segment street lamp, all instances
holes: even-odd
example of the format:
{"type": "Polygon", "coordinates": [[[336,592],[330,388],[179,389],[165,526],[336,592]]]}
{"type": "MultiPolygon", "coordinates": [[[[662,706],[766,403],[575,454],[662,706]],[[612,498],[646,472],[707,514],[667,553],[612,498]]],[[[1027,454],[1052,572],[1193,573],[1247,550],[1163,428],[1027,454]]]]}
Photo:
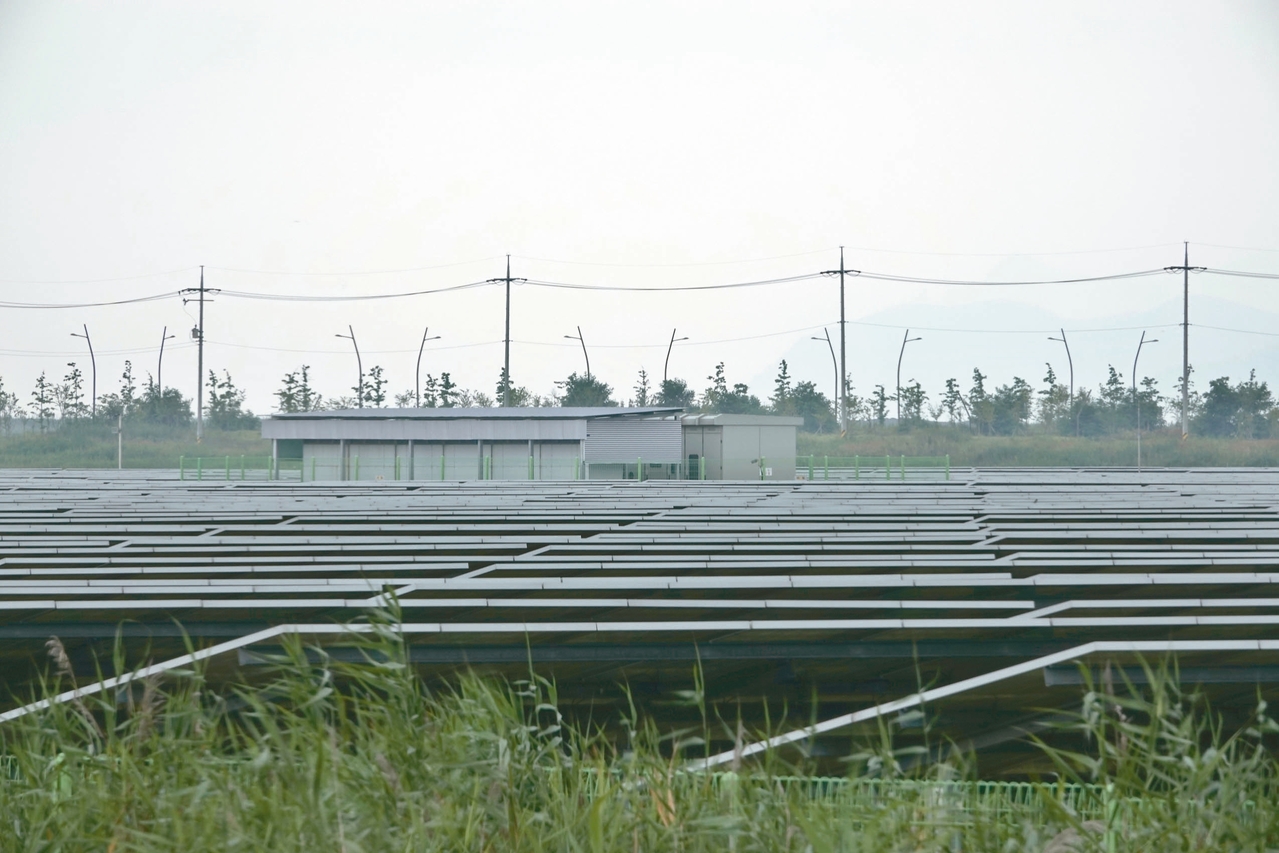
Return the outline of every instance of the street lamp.
{"type": "MultiPolygon", "coordinates": [[[[1061,328],[1061,338],[1049,336],[1049,340],[1062,342],[1065,347],[1068,360],[1070,383],[1070,406],[1072,413],[1074,409],[1073,380],[1073,363],[1064,328],[1061,328]]],[[[1078,438],[1079,430],[1078,419],[1076,417],[1076,435],[1078,438]]]]}
{"type": "Polygon", "coordinates": [[[363,408],[363,378],[362,363],[352,325],[348,325],[349,335],[334,334],[337,337],[347,339],[352,341],[357,359],[357,368],[359,373],[358,382],[356,387],[357,393],[357,407],[363,408]]]}
{"type": "Polygon", "coordinates": [[[424,335],[419,350],[415,372],[415,384],[416,408],[421,408],[421,398],[420,365],[425,343],[430,340],[436,340],[441,339],[439,335],[427,338],[429,327],[424,328],[424,335]]]}
{"type": "Polygon", "coordinates": [[[834,399],[837,412],[837,417],[842,423],[842,414],[840,414],[840,400],[839,365],[833,348],[833,344],[830,338],[828,330],[824,328],[824,337],[811,336],[811,339],[817,341],[825,341],[828,345],[832,359],[836,382],[835,387],[835,397],[834,399]]]}
{"type": "Polygon", "coordinates": [[[677,341],[686,341],[690,339],[687,336],[678,338],[675,337],[676,329],[673,329],[664,364],[663,379],[663,388],[665,387],[667,380],[669,361],[673,345],[677,341]]]}
{"type": "Polygon", "coordinates": [[[170,339],[173,339],[175,336],[167,334],[167,325],[162,330],[162,335],[159,353],[156,382],[157,388],[157,399],[162,399],[163,395],[162,374],[162,364],[165,342],[170,339]]]}
{"type": "Polygon", "coordinates": [[[1143,331],[1134,359],[1132,379],[1133,396],[1136,413],[1137,443],[1137,467],[1140,472],[1141,465],[1141,437],[1140,414],[1140,399],[1137,390],[1137,365],[1141,350],[1145,343],[1151,343],[1158,342],[1158,339],[1145,340],[1145,331],[1143,331]]]}
{"type": "Polygon", "coordinates": [[[580,326],[577,326],[578,334],[575,336],[565,335],[565,339],[577,340],[581,343],[586,364],[586,375],[588,379],[591,378],[591,372],[589,364],[589,357],[581,331],[580,326]]]}
{"type": "Polygon", "coordinates": [[[96,416],[96,362],[89,333],[86,325],[83,326],[84,330],[83,334],[77,333],[69,333],[73,336],[85,339],[88,346],[91,359],[92,378],[91,391],[91,416],[96,416]]]}
{"type": "Polygon", "coordinates": [[[896,384],[896,403],[897,421],[900,426],[901,420],[900,402],[901,392],[901,383],[900,376],[902,359],[904,355],[904,350],[906,345],[911,342],[922,340],[923,337],[909,338],[909,329],[907,329],[904,335],[897,365],[896,384]]]}

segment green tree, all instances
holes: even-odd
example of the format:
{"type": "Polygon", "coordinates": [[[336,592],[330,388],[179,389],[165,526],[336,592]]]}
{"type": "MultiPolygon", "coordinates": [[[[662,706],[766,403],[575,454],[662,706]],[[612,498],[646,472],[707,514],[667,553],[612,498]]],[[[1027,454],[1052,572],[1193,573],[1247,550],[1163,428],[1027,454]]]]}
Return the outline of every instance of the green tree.
{"type": "Polygon", "coordinates": [[[750,394],[748,386],[743,383],[735,383],[730,391],[727,385],[724,367],[724,363],[720,362],[716,366],[714,375],[707,377],[713,384],[703,393],[702,408],[709,412],[731,414],[762,414],[765,410],[763,405],[757,397],[750,394]]]}
{"type": "Polygon", "coordinates": [[[775,409],[775,413],[804,419],[803,429],[808,432],[821,433],[835,430],[838,424],[835,417],[832,402],[810,381],[802,381],[797,383],[789,390],[784,407],[780,412],[775,409]]]}
{"type": "Polygon", "coordinates": [[[645,369],[641,368],[638,375],[636,384],[633,389],[635,393],[634,405],[638,407],[648,406],[652,403],[651,396],[650,381],[647,373],[645,369]]]}
{"type": "Polygon", "coordinates": [[[451,408],[457,406],[458,389],[456,385],[451,379],[450,373],[446,372],[442,372],[439,383],[438,390],[438,405],[442,408],[451,408]]]}
{"type": "Polygon", "coordinates": [[[779,365],[779,370],[775,382],[774,395],[770,398],[771,406],[774,412],[784,411],[792,391],[792,385],[787,362],[783,359],[779,365]]]}
{"type": "Polygon", "coordinates": [[[32,394],[32,412],[38,420],[41,433],[46,432],[50,423],[56,414],[55,406],[55,396],[53,384],[49,382],[43,370],[36,380],[35,388],[32,394]]]}
{"type": "Polygon", "coordinates": [[[590,375],[580,375],[575,372],[558,384],[563,390],[561,397],[561,405],[565,407],[599,407],[616,406],[617,404],[611,397],[612,387],[590,375]]]}
{"type": "Polygon", "coordinates": [[[890,398],[887,394],[883,385],[876,385],[874,391],[869,399],[869,412],[880,428],[884,428],[886,420],[890,398]]]}
{"type": "Polygon", "coordinates": [[[177,428],[189,426],[194,420],[190,399],[183,396],[178,389],[171,387],[160,389],[148,374],[148,380],[143,394],[127,415],[131,420],[177,428]]]}
{"type": "Polygon", "coordinates": [[[18,401],[17,394],[5,390],[2,377],[0,380],[0,430],[7,434],[12,428],[13,418],[21,415],[22,408],[18,401]]]}
{"type": "Polygon", "coordinates": [[[208,380],[208,422],[212,428],[224,430],[253,429],[260,426],[260,420],[252,412],[243,409],[246,393],[235,385],[228,371],[223,370],[223,377],[220,381],[214,371],[210,370],[208,380]]]}
{"type": "Polygon", "coordinates": [[[689,386],[686,380],[675,378],[664,380],[654,402],[659,405],[668,406],[680,406],[686,409],[692,409],[694,405],[695,393],[689,386]]]}
{"type": "Polygon", "coordinates": [[[925,406],[928,398],[919,382],[911,379],[908,384],[902,387],[899,392],[900,396],[902,425],[907,426],[922,423],[925,406]]]}
{"type": "Polygon", "coordinates": [[[1057,381],[1057,377],[1050,363],[1046,363],[1047,371],[1044,380],[1045,387],[1038,392],[1038,416],[1039,422],[1051,428],[1063,422],[1069,422],[1071,412],[1070,389],[1066,386],[1057,381]]]}
{"type": "Polygon", "coordinates": [[[951,423],[957,423],[967,417],[967,402],[964,398],[957,379],[951,377],[945,381],[946,390],[941,403],[942,407],[951,423]]]}
{"type": "Polygon", "coordinates": [[[1029,383],[1019,377],[1015,377],[1010,385],[999,386],[991,398],[992,420],[990,427],[994,433],[1002,435],[1011,435],[1024,429],[1031,417],[1034,392],[1029,383]]]}
{"type": "Polygon", "coordinates": [[[59,417],[64,420],[71,420],[85,417],[89,414],[89,409],[84,400],[83,376],[76,363],[72,362],[67,365],[70,369],[61,383],[54,387],[53,391],[55,401],[59,411],[59,417]]]}
{"type": "Polygon", "coordinates": [[[972,381],[967,398],[967,409],[970,423],[978,434],[990,434],[993,430],[995,412],[992,398],[985,389],[985,382],[987,378],[979,369],[973,368],[972,381]]]}
{"type": "Polygon", "coordinates": [[[499,377],[495,391],[495,402],[498,407],[527,407],[531,405],[533,396],[528,388],[514,385],[507,376],[505,367],[499,372],[499,377]]]}
{"type": "Polygon", "coordinates": [[[363,383],[363,390],[362,402],[367,406],[377,408],[385,407],[387,396],[386,388],[387,384],[382,366],[374,365],[368,370],[363,383]]]}
{"type": "Polygon", "coordinates": [[[274,393],[278,400],[280,412],[290,413],[316,411],[323,407],[322,397],[309,385],[309,365],[302,365],[299,370],[288,373],[283,377],[281,388],[274,393]]]}

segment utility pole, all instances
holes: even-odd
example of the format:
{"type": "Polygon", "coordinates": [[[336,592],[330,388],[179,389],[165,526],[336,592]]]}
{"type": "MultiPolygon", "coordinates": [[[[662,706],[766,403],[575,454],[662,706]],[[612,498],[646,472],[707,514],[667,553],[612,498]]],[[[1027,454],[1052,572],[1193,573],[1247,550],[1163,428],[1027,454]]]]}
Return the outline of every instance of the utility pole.
{"type": "Polygon", "coordinates": [[[1183,241],[1184,256],[1182,265],[1165,267],[1165,271],[1172,272],[1181,271],[1183,275],[1183,362],[1181,424],[1183,441],[1188,435],[1189,389],[1189,379],[1190,369],[1188,339],[1189,317],[1189,271],[1202,272],[1207,267],[1199,266],[1190,267],[1188,259],[1188,241],[1183,241]]]}
{"type": "MultiPolygon", "coordinates": [[[[1062,342],[1065,347],[1068,360],[1069,374],[1069,394],[1070,412],[1073,413],[1074,409],[1073,378],[1073,362],[1069,348],[1064,328],[1060,328],[1061,336],[1060,338],[1049,336],[1049,340],[1062,342]]],[[[1076,437],[1079,433],[1078,421],[1076,418],[1076,437]]]]}
{"type": "Polygon", "coordinates": [[[91,417],[96,415],[96,361],[86,323],[83,334],[77,333],[70,333],[75,337],[81,337],[86,340],[91,358],[91,417]]]}
{"type": "Polygon", "coordinates": [[[165,342],[176,337],[167,335],[167,326],[163,327],[157,367],[156,386],[157,384],[157,400],[162,400],[163,396],[162,371],[162,364],[165,342]]]}
{"type": "Polygon", "coordinates": [[[510,271],[510,255],[506,254],[506,273],[504,277],[487,280],[487,283],[505,283],[505,324],[504,347],[503,390],[503,399],[500,404],[505,407],[510,407],[512,385],[510,369],[511,317],[511,285],[514,281],[525,282],[527,278],[512,278],[510,271]]]}
{"type": "MultiPolygon", "coordinates": [[[[192,331],[192,338],[197,341],[198,346],[197,361],[197,377],[196,438],[198,444],[202,441],[203,429],[203,353],[205,336],[204,331],[204,307],[206,300],[206,294],[210,292],[218,292],[218,289],[206,288],[204,278],[204,265],[200,265],[200,279],[198,288],[188,288],[181,291],[182,294],[196,293],[198,304],[198,324],[192,331]]],[[[192,300],[184,298],[184,304],[192,300]]]]}
{"type": "Polygon", "coordinates": [[[909,329],[907,329],[904,335],[897,365],[896,382],[896,405],[897,421],[900,429],[901,419],[900,401],[901,391],[901,365],[906,345],[911,342],[922,340],[923,337],[909,338],[909,329]]]}
{"type": "Polygon", "coordinates": [[[429,327],[424,328],[424,335],[420,346],[415,373],[415,385],[416,407],[421,409],[421,397],[420,364],[425,344],[429,340],[439,340],[440,336],[436,336],[428,338],[429,327]]]}
{"type": "Polygon", "coordinates": [[[823,275],[831,275],[838,274],[840,283],[840,359],[839,363],[840,377],[838,392],[836,403],[842,432],[847,433],[847,422],[846,401],[848,376],[846,362],[846,328],[845,305],[845,278],[847,274],[858,275],[860,271],[846,268],[844,260],[844,247],[840,245],[840,265],[838,270],[823,271],[823,275]]]}

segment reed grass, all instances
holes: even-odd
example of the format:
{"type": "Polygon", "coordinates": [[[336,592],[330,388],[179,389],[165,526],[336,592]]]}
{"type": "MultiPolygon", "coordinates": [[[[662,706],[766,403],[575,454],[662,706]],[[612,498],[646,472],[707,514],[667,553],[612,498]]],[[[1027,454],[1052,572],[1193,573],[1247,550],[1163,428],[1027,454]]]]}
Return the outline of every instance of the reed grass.
{"type": "MultiPolygon", "coordinates": [[[[338,663],[294,641],[258,681],[217,688],[198,667],[158,681],[141,679],[119,693],[63,702],[0,727],[5,772],[0,780],[0,849],[18,851],[588,851],[866,851],[1040,851],[1055,834],[1095,819],[1098,833],[1083,832],[1078,850],[1273,850],[1278,842],[1275,759],[1266,745],[1277,729],[1262,702],[1249,726],[1226,733],[1199,696],[1182,694],[1172,671],[1153,670],[1152,684],[1121,690],[1119,698],[1093,685],[1068,729],[1086,748],[1074,753],[1043,744],[1059,775],[1040,784],[1000,785],[973,780],[962,757],[927,763],[894,747],[891,724],[850,761],[847,778],[817,779],[802,754],[765,753],[763,759],[718,774],[686,770],[687,760],[704,754],[711,736],[742,739],[746,733],[707,710],[702,730],[666,732],[631,708],[611,733],[591,723],[569,724],[558,708],[555,684],[539,678],[505,684],[463,673],[447,689],[429,690],[410,667],[394,624],[387,622],[376,636],[350,640],[366,652],[365,664],[338,663]]],[[[51,640],[53,671],[45,690],[67,689],[72,675],[59,643],[51,640]]]]}

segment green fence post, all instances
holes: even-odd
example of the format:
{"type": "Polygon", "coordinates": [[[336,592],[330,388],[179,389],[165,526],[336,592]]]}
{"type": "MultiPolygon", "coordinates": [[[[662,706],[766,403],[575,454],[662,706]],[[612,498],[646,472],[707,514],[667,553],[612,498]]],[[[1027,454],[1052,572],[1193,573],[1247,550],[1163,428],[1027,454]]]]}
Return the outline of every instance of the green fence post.
{"type": "Polygon", "coordinates": [[[492,460],[491,456],[483,457],[482,475],[481,479],[486,480],[491,480],[492,468],[491,464],[492,460]]]}
{"type": "Polygon", "coordinates": [[[317,479],[317,465],[318,457],[313,456],[312,461],[312,483],[317,479]]]}
{"type": "Polygon", "coordinates": [[[699,456],[699,480],[704,481],[706,480],[706,471],[705,456],[699,456]]]}
{"type": "Polygon", "coordinates": [[[241,480],[244,481],[246,477],[246,460],[244,455],[241,455],[241,464],[240,466],[241,480]]]}
{"type": "Polygon", "coordinates": [[[948,482],[950,478],[950,463],[949,456],[948,453],[945,457],[945,478],[948,482]]]}
{"type": "Polygon", "coordinates": [[[809,481],[812,481],[814,476],[814,455],[810,453],[810,457],[808,467],[808,477],[809,481]]]}
{"type": "Polygon", "coordinates": [[[394,468],[394,481],[400,481],[401,463],[401,459],[398,455],[395,457],[394,468]]]}
{"type": "Polygon", "coordinates": [[[533,481],[535,478],[534,458],[531,454],[528,459],[528,480],[533,481]]]}
{"type": "Polygon", "coordinates": [[[202,465],[203,457],[197,457],[197,480],[202,480],[202,465]]]}
{"type": "Polygon", "coordinates": [[[887,480],[891,481],[891,457],[887,454],[885,458],[886,476],[887,480]]]}
{"type": "Polygon", "coordinates": [[[576,457],[573,461],[574,461],[573,470],[573,477],[574,481],[580,480],[580,471],[581,461],[580,457],[576,457]]]}
{"type": "Polygon", "coordinates": [[[441,481],[444,481],[446,477],[446,457],[442,448],[441,462],[440,469],[440,477],[441,481]]]}
{"type": "Polygon", "coordinates": [[[358,482],[359,478],[359,459],[358,455],[353,457],[354,467],[354,475],[353,479],[358,482]]]}
{"type": "Polygon", "coordinates": [[[859,455],[855,454],[854,459],[854,479],[859,481],[860,477],[860,468],[859,455]]]}
{"type": "Polygon", "coordinates": [[[179,479],[184,481],[185,477],[185,473],[184,466],[185,456],[180,454],[179,463],[179,479]]]}
{"type": "Polygon", "coordinates": [[[228,454],[225,458],[225,479],[229,481],[230,479],[230,457],[228,454]]]}
{"type": "Polygon", "coordinates": [[[824,479],[828,481],[829,479],[829,455],[824,455],[824,479]]]}
{"type": "Polygon", "coordinates": [[[637,482],[643,482],[643,467],[642,456],[637,459],[637,474],[636,478],[637,482]]]}
{"type": "Polygon", "coordinates": [[[900,458],[900,479],[905,482],[905,458],[903,454],[900,458]]]}

